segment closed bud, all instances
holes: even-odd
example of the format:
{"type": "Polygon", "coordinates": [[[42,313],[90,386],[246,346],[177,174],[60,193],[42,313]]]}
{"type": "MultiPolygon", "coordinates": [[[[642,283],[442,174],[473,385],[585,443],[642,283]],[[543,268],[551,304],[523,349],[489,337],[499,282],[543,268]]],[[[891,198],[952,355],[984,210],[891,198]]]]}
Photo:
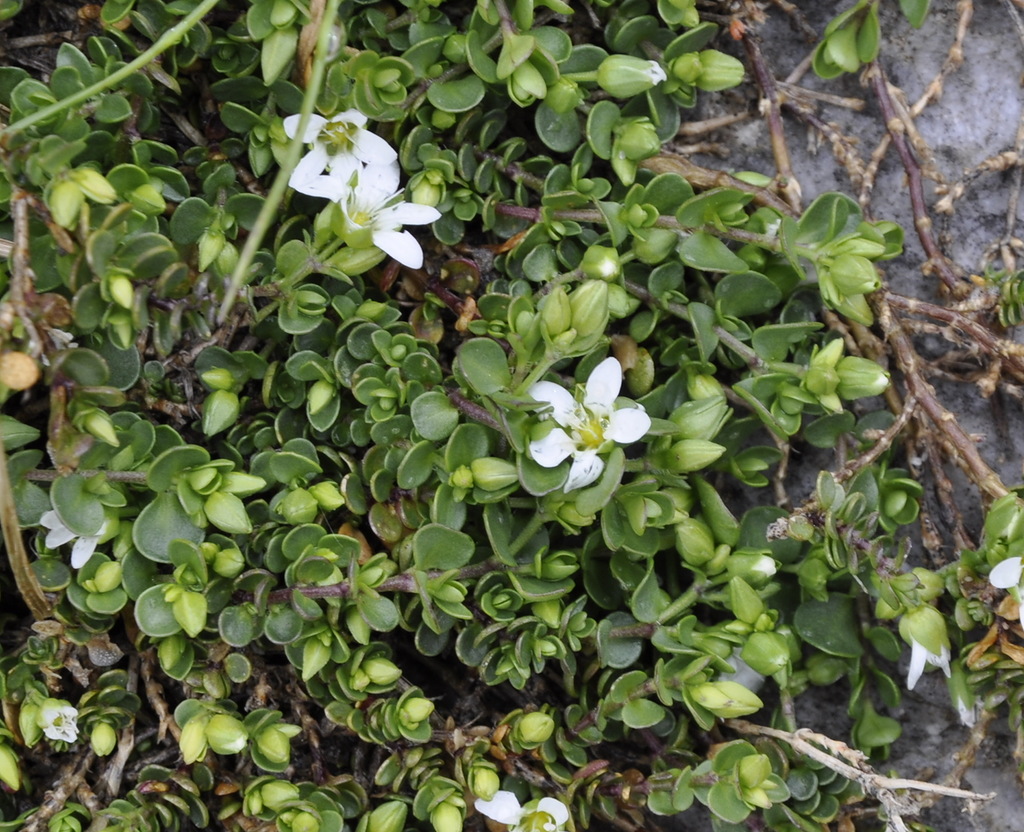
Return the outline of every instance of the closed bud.
{"type": "Polygon", "coordinates": [[[381,250],[373,246],[344,247],[329,258],[328,263],[347,275],[352,276],[363,274],[383,261],[387,255],[381,250]]]}
{"type": "Polygon", "coordinates": [[[740,684],[726,680],[701,683],[691,688],[690,693],[696,703],[722,718],[734,718],[754,713],[763,707],[763,703],[758,696],[740,684]]]}
{"type": "Polygon", "coordinates": [[[228,578],[234,578],[241,572],[245,565],[245,559],[239,549],[235,548],[227,548],[225,549],[220,549],[213,558],[212,567],[213,571],[221,577],[228,578]]]}
{"type": "Polygon", "coordinates": [[[554,731],[555,725],[554,721],[550,715],[539,711],[523,715],[518,719],[513,730],[513,735],[516,741],[525,748],[533,748],[542,744],[550,738],[554,731]]]}
{"type": "Polygon", "coordinates": [[[314,382],[307,392],[307,410],[310,415],[314,415],[320,411],[332,401],[336,397],[337,393],[335,386],[326,379],[321,379],[314,382]]]}
{"type": "Polygon", "coordinates": [[[628,55],[614,54],[604,59],[598,68],[596,80],[599,86],[611,95],[621,98],[632,98],[649,90],[666,79],[667,75],[659,63],[628,55]]]}
{"type": "Polygon", "coordinates": [[[735,576],[730,579],[728,588],[729,600],[729,606],[736,618],[749,625],[753,625],[762,614],[765,608],[762,599],[742,577],[735,576]]]}
{"type": "Polygon", "coordinates": [[[106,444],[118,448],[119,442],[113,424],[108,414],[95,408],[89,408],[81,418],[81,425],[84,430],[106,444]]]}
{"type": "Polygon", "coordinates": [[[777,571],[777,563],[771,556],[754,552],[741,552],[733,552],[726,565],[729,575],[741,578],[755,588],[761,588],[777,571]]]}
{"type": "Polygon", "coordinates": [[[360,667],[372,683],[379,686],[390,686],[400,678],[402,674],[401,669],[391,661],[382,657],[374,657],[363,662],[360,667]]]}
{"type": "Polygon", "coordinates": [[[441,201],[445,194],[445,181],[438,171],[428,170],[420,172],[410,183],[411,201],[418,204],[434,207],[441,201]]]}
{"type": "Polygon", "coordinates": [[[561,77],[548,91],[545,101],[552,110],[560,114],[568,113],[581,104],[585,96],[576,82],[561,77]]]}
{"type": "Polygon", "coordinates": [[[467,51],[466,46],[466,35],[459,33],[455,33],[448,36],[445,40],[442,52],[445,58],[454,64],[465,63],[467,51]]]}
{"type": "Polygon", "coordinates": [[[744,77],[744,66],[738,59],[715,50],[706,50],[699,53],[699,59],[701,67],[700,75],[696,82],[696,87],[709,92],[722,90],[734,87],[741,83],[744,77]]]}
{"type": "Polygon", "coordinates": [[[472,460],[470,467],[474,484],[485,491],[496,491],[518,482],[518,471],[515,465],[503,459],[492,457],[485,457],[472,460]]]}
{"type": "Polygon", "coordinates": [[[608,284],[602,281],[591,280],[574,290],[570,298],[570,305],[572,312],[572,325],[580,339],[595,338],[603,334],[607,326],[609,316],[608,307],[608,284]]]}
{"type": "Polygon", "coordinates": [[[500,779],[494,768],[483,763],[472,766],[468,782],[470,790],[477,798],[487,801],[491,800],[500,787],[500,779]]]}
{"type": "Polygon", "coordinates": [[[100,722],[93,727],[90,736],[90,744],[95,754],[100,757],[104,757],[112,753],[117,743],[117,735],[112,726],[104,722],[100,722]]]}
{"type": "Polygon", "coordinates": [[[93,201],[106,204],[113,203],[117,198],[117,193],[103,175],[90,168],[79,168],[70,172],[70,177],[84,194],[93,201]]]}
{"type": "Polygon", "coordinates": [[[314,814],[304,811],[297,811],[291,817],[289,823],[292,832],[319,832],[320,826],[320,822],[314,814]]]}
{"type": "Polygon", "coordinates": [[[428,718],[434,712],[434,704],[429,700],[422,697],[411,697],[402,703],[400,711],[400,715],[403,722],[407,727],[413,727],[421,723],[428,718]]]}
{"type": "Polygon", "coordinates": [[[430,810],[430,822],[436,832],[462,832],[464,823],[462,810],[446,800],[430,810]]]}
{"type": "Polygon", "coordinates": [[[696,400],[700,400],[712,397],[724,399],[725,394],[721,383],[713,376],[705,374],[698,373],[687,376],[687,391],[691,399],[696,400]]]}
{"type": "Polygon", "coordinates": [[[741,659],[757,672],[769,676],[787,666],[789,659],[789,653],[788,646],[784,637],[778,633],[772,632],[756,632],[749,635],[740,654],[741,659]]]}
{"type": "Polygon", "coordinates": [[[319,505],[313,496],[305,488],[295,488],[288,492],[274,507],[275,511],[283,517],[288,524],[299,525],[312,522],[316,517],[319,511],[319,505]]]}
{"type": "Polygon", "coordinates": [[[7,785],[11,790],[16,791],[20,788],[21,782],[21,775],[18,757],[16,753],[6,744],[0,744],[0,781],[7,785]]]}
{"type": "Polygon", "coordinates": [[[190,764],[201,760],[205,757],[208,746],[205,730],[207,718],[203,717],[195,717],[188,722],[182,730],[179,740],[179,744],[185,764],[190,764]]]}
{"type": "Polygon", "coordinates": [[[715,437],[731,414],[731,410],[724,397],[711,396],[685,402],[668,417],[679,427],[679,434],[685,439],[696,439],[709,441],[715,437]]]}
{"type": "Polygon", "coordinates": [[[549,627],[553,629],[557,628],[561,620],[562,606],[561,602],[556,599],[550,599],[540,602],[536,602],[531,605],[531,611],[549,627]]]}
{"type": "Polygon", "coordinates": [[[637,398],[647,394],[652,389],[655,378],[655,362],[649,351],[643,347],[637,350],[635,364],[624,373],[625,381],[628,391],[632,397],[637,398]]]}
{"type": "Polygon", "coordinates": [[[696,518],[686,518],[677,524],[675,530],[676,549],[688,565],[699,567],[711,560],[715,553],[715,542],[712,532],[704,522],[696,518]]]}
{"type": "Polygon", "coordinates": [[[829,266],[828,273],[840,293],[846,296],[873,292],[880,286],[880,280],[877,270],[871,262],[862,256],[857,255],[843,254],[833,259],[829,266]]]}
{"type": "Polygon", "coordinates": [[[134,207],[141,212],[150,215],[158,215],[163,213],[166,207],[166,202],[158,189],[150,183],[146,183],[128,193],[128,198],[134,207]]]}
{"type": "Polygon", "coordinates": [[[221,389],[214,391],[204,400],[202,410],[202,428],[205,436],[212,436],[233,426],[237,421],[240,411],[240,402],[237,394],[229,390],[221,389]]]}
{"type": "Polygon", "coordinates": [[[665,467],[675,473],[687,473],[703,469],[717,460],[726,451],[725,447],[716,443],[700,439],[683,439],[672,445],[666,453],[665,467]]]}
{"type": "Polygon", "coordinates": [[[541,322],[544,334],[550,339],[554,339],[572,327],[572,309],[568,295],[562,286],[557,286],[542,299],[539,306],[541,322]]]}
{"type": "Polygon", "coordinates": [[[473,487],[474,483],[474,477],[473,472],[470,466],[463,465],[456,468],[449,476],[449,483],[453,488],[462,489],[469,489],[473,487]]]}
{"type": "Polygon", "coordinates": [[[218,258],[226,243],[225,235],[219,227],[211,227],[203,231],[198,240],[198,266],[201,271],[205,270],[218,258]]]}
{"type": "Polygon", "coordinates": [[[687,53],[675,59],[670,66],[671,73],[674,78],[680,82],[687,85],[695,85],[700,76],[703,69],[699,54],[697,53],[687,53]]]}
{"type": "Polygon", "coordinates": [[[596,280],[612,281],[621,274],[622,268],[619,254],[616,248],[594,244],[588,247],[585,252],[580,264],[580,268],[587,277],[596,280]]]}
{"type": "Polygon", "coordinates": [[[84,202],[84,196],[81,190],[75,182],[65,179],[55,183],[48,191],[46,202],[54,221],[60,226],[66,228],[72,228],[77,220],[79,212],[84,202]]]}
{"type": "Polygon", "coordinates": [[[880,395],[889,385],[889,374],[876,363],[867,359],[854,356],[847,356],[840,361],[837,366],[838,382],[838,394],[846,400],[880,395]]]}
{"type": "Polygon", "coordinates": [[[287,764],[290,758],[290,738],[295,735],[301,730],[298,725],[278,724],[265,729],[258,734],[255,740],[256,745],[259,750],[269,761],[279,765],[287,764]]]}
{"type": "Polygon", "coordinates": [[[202,381],[211,391],[222,390],[230,390],[236,385],[236,375],[232,371],[225,367],[217,367],[202,373],[200,377],[202,381]]]}
{"type": "Polygon", "coordinates": [[[38,743],[42,736],[42,729],[39,723],[41,712],[40,706],[36,702],[24,701],[21,706],[18,719],[19,731],[26,746],[31,747],[38,743]]]}
{"type": "Polygon", "coordinates": [[[398,800],[390,800],[378,806],[370,813],[366,832],[402,832],[405,827],[405,823],[408,812],[408,804],[398,800]]]}
{"type": "Polygon", "coordinates": [[[545,98],[547,91],[547,86],[541,73],[531,62],[527,61],[515,68],[508,82],[508,89],[510,97],[521,106],[527,106],[535,100],[545,98]]]}
{"type": "Polygon", "coordinates": [[[320,508],[326,511],[334,511],[341,507],[345,503],[345,499],[339,487],[336,483],[328,481],[323,481],[315,484],[308,489],[309,494],[315,499],[320,508]]]}
{"type": "Polygon", "coordinates": [[[124,274],[115,274],[108,275],[106,282],[106,287],[111,300],[123,308],[128,309],[132,309],[134,302],[134,288],[130,279],[124,274]]]}
{"type": "Polygon", "coordinates": [[[292,783],[280,780],[275,780],[266,783],[260,787],[259,792],[262,803],[268,808],[276,812],[280,810],[282,806],[291,801],[298,799],[300,793],[298,787],[292,783]]]}
{"type": "Polygon", "coordinates": [[[640,261],[647,265],[655,265],[664,261],[674,250],[679,240],[677,232],[663,228],[649,228],[641,235],[634,235],[632,239],[632,247],[634,253],[640,261]]]}
{"type": "Polygon", "coordinates": [[[121,585],[122,569],[121,564],[115,561],[108,561],[99,566],[90,582],[92,586],[88,588],[90,592],[102,593],[112,591],[121,585]]]}
{"type": "Polygon", "coordinates": [[[620,122],[615,129],[615,137],[613,141],[613,162],[617,155],[634,162],[646,159],[658,153],[661,148],[661,140],[658,136],[655,127],[648,117],[642,117],[620,122]]]}
{"type": "Polygon", "coordinates": [[[608,287],[608,304],[609,318],[618,320],[625,318],[633,314],[640,305],[640,300],[627,292],[625,288],[617,283],[611,283],[608,287]]]}
{"type": "Polygon", "coordinates": [[[217,714],[210,719],[206,727],[205,734],[210,747],[216,754],[236,754],[244,748],[248,740],[248,735],[241,721],[234,717],[227,714],[217,714]]]}

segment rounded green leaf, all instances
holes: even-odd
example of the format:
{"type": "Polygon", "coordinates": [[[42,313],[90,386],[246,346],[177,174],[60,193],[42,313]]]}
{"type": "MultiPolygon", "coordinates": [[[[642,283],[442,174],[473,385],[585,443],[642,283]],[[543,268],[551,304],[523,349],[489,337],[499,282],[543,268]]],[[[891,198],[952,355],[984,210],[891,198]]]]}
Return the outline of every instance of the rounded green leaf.
{"type": "Polygon", "coordinates": [[[851,658],[859,657],[863,652],[863,647],[858,637],[859,627],[856,617],[854,600],[849,595],[833,594],[825,601],[809,600],[800,605],[794,616],[794,627],[804,640],[826,653],[836,656],[851,658]]]}
{"type": "Polygon", "coordinates": [[[52,504],[62,523],[77,536],[89,536],[97,534],[103,525],[105,517],[103,506],[98,497],[88,491],[88,480],[79,475],[70,475],[56,480],[53,484],[50,494],[52,504]]]}
{"type": "Polygon", "coordinates": [[[139,552],[152,561],[165,563],[170,561],[168,552],[171,540],[182,539],[198,544],[205,538],[205,532],[194,525],[174,494],[166,492],[157,496],[152,502],[145,506],[132,525],[132,540],[139,552]]]}
{"type": "Polygon", "coordinates": [[[452,113],[466,112],[476,106],[483,99],[485,88],[483,81],[474,74],[469,74],[462,77],[437,83],[432,83],[427,90],[427,98],[433,106],[442,111],[452,113]]]}
{"type": "Polygon", "coordinates": [[[436,441],[446,439],[455,428],[459,420],[459,412],[444,393],[439,391],[429,391],[414,399],[411,404],[411,415],[415,429],[424,439],[436,441]]]}
{"type": "Polygon", "coordinates": [[[485,395],[507,390],[511,383],[511,375],[508,365],[508,359],[502,347],[494,340],[487,338],[474,338],[464,343],[458,350],[456,361],[457,369],[467,382],[476,392],[485,395]]]}
{"type": "Polygon", "coordinates": [[[622,710],[622,720],[629,727],[635,729],[647,728],[657,724],[665,718],[667,712],[660,704],[646,699],[636,699],[626,703],[622,710]]]}
{"type": "Polygon", "coordinates": [[[166,601],[164,596],[165,584],[160,584],[151,587],[142,593],[135,604],[135,619],[140,629],[150,637],[161,638],[170,636],[181,631],[181,626],[174,614],[173,606],[166,601]]]}
{"type": "Polygon", "coordinates": [[[424,526],[417,531],[413,539],[413,556],[417,568],[424,570],[442,570],[457,569],[467,564],[474,554],[475,548],[473,538],[466,534],[441,525],[432,523],[424,526]]]}

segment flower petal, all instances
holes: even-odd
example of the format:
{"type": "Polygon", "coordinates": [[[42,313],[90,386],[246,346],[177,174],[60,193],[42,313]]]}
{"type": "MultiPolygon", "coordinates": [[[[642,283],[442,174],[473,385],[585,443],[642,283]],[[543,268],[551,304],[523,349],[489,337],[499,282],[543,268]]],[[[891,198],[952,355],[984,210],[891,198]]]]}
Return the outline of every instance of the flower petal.
{"type": "MultiPolygon", "coordinates": [[[[327,122],[325,118],[316,114],[311,114],[307,120],[305,129],[302,136],[302,142],[307,144],[315,141],[318,137],[322,129],[327,122]]],[[[286,117],[283,121],[284,130],[289,138],[294,138],[301,119],[300,113],[286,117]]]]}
{"type": "Polygon", "coordinates": [[[373,243],[392,258],[407,267],[417,269],[423,265],[423,251],[417,239],[409,231],[375,230],[372,235],[373,243]]]}
{"type": "Polygon", "coordinates": [[[397,152],[388,142],[376,134],[366,130],[358,130],[353,140],[353,151],[355,156],[366,164],[388,164],[397,161],[397,152]]]}
{"type": "Polygon", "coordinates": [[[584,406],[589,409],[595,407],[610,410],[619,394],[621,387],[623,374],[621,364],[613,357],[609,357],[598,364],[591,373],[586,383],[584,406]]]}
{"type": "Polygon", "coordinates": [[[71,567],[77,569],[81,569],[91,558],[94,553],[99,541],[99,535],[79,537],[73,546],[71,558],[71,567]]]}
{"type": "Polygon", "coordinates": [[[322,174],[310,177],[300,183],[302,187],[298,187],[290,182],[291,186],[296,190],[306,195],[328,199],[335,202],[343,202],[350,195],[350,189],[345,179],[332,172],[331,174],[322,174]]]}
{"type": "Polygon", "coordinates": [[[530,455],[536,463],[546,468],[553,468],[557,466],[575,452],[575,442],[560,428],[554,428],[548,435],[541,439],[532,441],[530,445],[530,455]]]}
{"type": "Polygon", "coordinates": [[[427,224],[435,221],[441,217],[441,213],[435,208],[425,205],[403,202],[382,211],[382,215],[386,216],[388,223],[393,223],[397,226],[427,224]]]}
{"type": "Polygon", "coordinates": [[[929,654],[928,661],[935,666],[942,668],[946,677],[951,679],[950,658],[950,652],[948,648],[943,646],[940,654],[929,654]]]}
{"type": "Polygon", "coordinates": [[[48,548],[54,549],[76,538],[75,533],[68,529],[60,519],[56,511],[51,509],[43,514],[40,519],[40,524],[49,530],[45,539],[45,544],[48,548]]]}
{"type": "Polygon", "coordinates": [[[596,451],[584,451],[575,455],[568,477],[563,489],[566,493],[589,485],[599,478],[605,465],[604,460],[597,455],[596,451]]]}
{"type": "Polygon", "coordinates": [[[538,811],[543,812],[551,816],[557,826],[561,826],[569,820],[569,812],[565,804],[555,798],[545,797],[540,800],[538,804],[538,811]]]}
{"type": "Polygon", "coordinates": [[[514,793],[499,789],[491,800],[486,801],[478,798],[474,804],[477,811],[491,819],[510,826],[516,824],[522,816],[522,809],[514,793]]]}
{"type": "Polygon", "coordinates": [[[550,405],[552,409],[550,415],[556,423],[564,427],[574,426],[579,420],[576,414],[577,404],[570,392],[560,385],[546,381],[541,381],[536,383],[529,389],[528,394],[532,399],[540,403],[550,405]]]}
{"type": "Polygon", "coordinates": [[[307,193],[306,184],[323,174],[327,164],[328,157],[325,149],[318,145],[301,158],[289,178],[289,186],[300,193],[307,193]]]}
{"type": "Polygon", "coordinates": [[[651,419],[642,407],[637,406],[620,409],[612,412],[609,418],[609,424],[604,433],[605,437],[621,444],[630,444],[642,438],[651,427],[651,419]]]}
{"type": "Polygon", "coordinates": [[[926,648],[917,641],[913,641],[911,658],[908,670],[907,683],[908,690],[913,690],[924,671],[927,657],[929,654],[926,648]]]}
{"type": "Polygon", "coordinates": [[[330,123],[343,123],[353,125],[358,128],[364,127],[367,122],[367,116],[356,109],[350,109],[336,115],[329,120],[330,123]]]}
{"type": "Polygon", "coordinates": [[[378,195],[376,200],[378,204],[397,193],[400,175],[397,163],[391,164],[368,164],[360,174],[358,188],[362,191],[371,191],[378,195]]]}
{"type": "Polygon", "coordinates": [[[1003,589],[1018,586],[1024,569],[1024,560],[1020,557],[1011,557],[1000,562],[990,571],[989,579],[992,586],[1003,589]]]}

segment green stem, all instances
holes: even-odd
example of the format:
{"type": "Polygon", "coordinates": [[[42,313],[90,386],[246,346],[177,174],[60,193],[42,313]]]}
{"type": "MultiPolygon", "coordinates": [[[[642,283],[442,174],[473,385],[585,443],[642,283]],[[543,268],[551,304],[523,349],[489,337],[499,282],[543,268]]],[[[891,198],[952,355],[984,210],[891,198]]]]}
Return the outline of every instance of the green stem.
{"type": "Polygon", "coordinates": [[[657,620],[660,625],[675,618],[687,610],[699,599],[705,587],[704,583],[695,583],[684,593],[672,602],[662,611],[657,620]]]}
{"type": "MultiPolygon", "coordinates": [[[[298,161],[303,149],[302,137],[307,123],[313,110],[324,80],[328,56],[328,42],[331,35],[331,27],[325,25],[320,29],[310,78],[304,94],[300,114],[300,120],[294,136],[288,145],[273,184],[265,199],[255,223],[240,254],[218,314],[218,322],[223,324],[230,313],[240,290],[246,282],[252,263],[277,214],[287,188],[290,175],[298,161]]],[[[327,0],[323,21],[335,20],[341,0],[327,0]]],[[[205,0],[213,5],[218,0],[205,0]]]]}
{"type": "Polygon", "coordinates": [[[5,146],[9,137],[80,103],[108,89],[114,87],[127,78],[143,69],[168,49],[180,41],[189,30],[217,5],[220,0],[204,0],[177,24],[163,34],[150,47],[124,66],[101,80],[74,94],[23,117],[0,132],[0,144],[5,146]]]}
{"type": "Polygon", "coordinates": [[[547,352],[544,357],[516,388],[518,395],[525,395],[528,390],[547,373],[551,366],[559,360],[560,356],[553,356],[547,352]]]}
{"type": "Polygon", "coordinates": [[[534,514],[512,542],[509,548],[510,555],[515,556],[524,547],[540,528],[544,522],[548,519],[548,515],[542,511],[534,514]]]}

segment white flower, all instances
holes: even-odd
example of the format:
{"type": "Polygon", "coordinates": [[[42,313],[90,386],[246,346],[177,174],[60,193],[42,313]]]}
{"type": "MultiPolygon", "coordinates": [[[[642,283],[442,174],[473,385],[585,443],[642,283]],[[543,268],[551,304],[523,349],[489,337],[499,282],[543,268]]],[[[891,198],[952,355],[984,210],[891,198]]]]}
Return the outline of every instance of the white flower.
{"type": "MultiPolygon", "coordinates": [[[[391,165],[397,162],[397,153],[384,139],[363,128],[367,120],[366,116],[356,110],[350,110],[327,119],[315,114],[308,118],[302,141],[313,146],[296,167],[289,180],[289,185],[295,190],[315,196],[320,195],[307,190],[308,183],[327,170],[354,163],[391,165]]],[[[295,138],[301,115],[293,115],[284,119],[284,129],[289,138],[295,138]]]]}
{"type": "Polygon", "coordinates": [[[663,67],[656,61],[651,60],[649,63],[646,73],[651,80],[655,85],[667,80],[667,74],[663,67]]]}
{"type": "Polygon", "coordinates": [[[924,671],[927,663],[942,668],[947,678],[951,677],[950,662],[950,651],[944,644],[941,648],[941,653],[937,654],[931,652],[922,643],[912,639],[911,644],[912,651],[910,665],[908,670],[907,685],[908,690],[913,690],[924,671]]]}
{"type": "Polygon", "coordinates": [[[474,804],[477,811],[491,819],[508,826],[511,832],[528,832],[558,832],[569,819],[569,813],[565,804],[555,798],[547,797],[521,805],[513,792],[499,790],[491,800],[477,799],[474,804]]]}
{"type": "Polygon", "coordinates": [[[1012,557],[1003,560],[992,569],[989,575],[990,582],[995,588],[1008,589],[1019,585],[1024,568],[1024,560],[1020,557],[1012,557]]]}
{"type": "Polygon", "coordinates": [[[1011,557],[1000,561],[990,572],[989,576],[990,584],[997,588],[1008,590],[1011,596],[1018,601],[1020,623],[1024,628],[1024,604],[1021,604],[1020,587],[1022,575],[1024,571],[1024,560],[1020,557],[1011,557]]]}
{"type": "Polygon", "coordinates": [[[47,738],[72,743],[78,738],[77,720],[78,716],[78,710],[63,700],[47,699],[42,704],[38,719],[39,724],[47,738]]]}
{"type": "Polygon", "coordinates": [[[554,468],[571,456],[573,460],[564,490],[568,492],[588,485],[599,478],[605,464],[600,454],[607,451],[612,443],[629,444],[642,438],[651,427],[651,419],[640,405],[635,404],[615,409],[615,404],[622,382],[622,367],[615,358],[607,358],[595,367],[586,383],[583,401],[579,403],[568,390],[552,382],[542,381],[533,385],[528,392],[533,399],[551,406],[550,417],[559,425],[543,438],[530,443],[530,455],[540,466],[554,468]]]}
{"type": "Polygon", "coordinates": [[[307,183],[309,188],[306,193],[327,198],[338,203],[344,215],[346,228],[342,237],[348,245],[358,248],[375,246],[400,263],[411,268],[419,268],[424,260],[421,245],[410,232],[400,230],[405,225],[418,225],[432,222],[441,217],[440,211],[432,207],[403,201],[399,183],[399,169],[397,165],[368,165],[348,164],[335,168],[330,175],[321,175],[307,183]]]}
{"type": "Polygon", "coordinates": [[[101,537],[107,529],[107,520],[95,535],[79,536],[67,527],[61,520],[56,511],[51,509],[42,515],[39,523],[48,529],[44,544],[52,550],[71,541],[76,540],[72,549],[71,566],[76,569],[82,568],[92,556],[101,537]]]}

